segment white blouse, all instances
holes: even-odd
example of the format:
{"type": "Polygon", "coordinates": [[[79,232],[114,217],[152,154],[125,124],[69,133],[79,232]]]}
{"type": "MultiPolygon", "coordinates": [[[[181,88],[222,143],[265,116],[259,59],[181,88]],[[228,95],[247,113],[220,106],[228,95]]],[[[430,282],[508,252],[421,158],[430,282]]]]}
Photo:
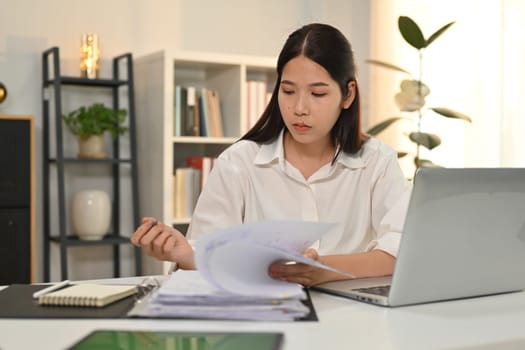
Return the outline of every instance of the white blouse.
{"type": "Polygon", "coordinates": [[[341,152],[334,164],[326,164],[306,180],[299,170],[284,159],[283,131],[271,144],[258,144],[252,141],[239,141],[228,148],[216,160],[196,206],[188,232],[188,237],[193,240],[219,229],[244,223],[268,220],[293,220],[327,222],[338,224],[314,245],[321,255],[344,254],[380,249],[396,257],[408,204],[411,187],[400,169],[395,151],[377,139],[369,139],[357,154],[351,155],[341,152]]]}

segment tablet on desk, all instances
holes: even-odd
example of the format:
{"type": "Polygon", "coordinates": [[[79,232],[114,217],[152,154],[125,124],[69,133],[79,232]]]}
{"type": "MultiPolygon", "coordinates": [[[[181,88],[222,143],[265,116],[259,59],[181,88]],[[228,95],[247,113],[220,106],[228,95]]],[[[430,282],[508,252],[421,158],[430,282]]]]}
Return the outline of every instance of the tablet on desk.
{"type": "Polygon", "coordinates": [[[277,350],[281,349],[284,334],[275,332],[248,333],[234,332],[184,332],[124,330],[96,330],[86,336],[69,348],[69,350],[79,350],[102,349],[109,350],[113,349],[126,350],[130,349],[137,350],[166,350],[170,349],[185,350],[243,350],[247,349],[254,350],[277,350]]]}

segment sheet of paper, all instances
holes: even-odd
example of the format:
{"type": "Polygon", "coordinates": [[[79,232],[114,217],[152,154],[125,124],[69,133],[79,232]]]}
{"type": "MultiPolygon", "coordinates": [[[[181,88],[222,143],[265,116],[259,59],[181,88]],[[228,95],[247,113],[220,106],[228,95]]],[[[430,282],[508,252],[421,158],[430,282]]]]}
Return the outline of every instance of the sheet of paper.
{"type": "MultiPolygon", "coordinates": [[[[183,302],[189,300],[194,301],[199,300],[204,303],[228,303],[233,301],[241,303],[246,302],[272,302],[281,297],[281,295],[264,295],[257,293],[246,295],[240,295],[237,293],[232,293],[218,288],[206,281],[198,270],[180,270],[170,276],[159,290],[157,298],[166,302],[183,302]]],[[[290,297],[301,299],[306,298],[306,295],[300,286],[291,284],[291,288],[288,288],[290,297]]]]}
{"type": "MultiPolygon", "coordinates": [[[[280,281],[270,278],[268,274],[268,268],[274,262],[280,260],[294,261],[304,263],[344,274],[344,272],[332,268],[301,255],[304,251],[334,226],[333,224],[313,222],[272,221],[248,224],[226,229],[209,235],[197,242],[196,251],[196,260],[197,266],[204,278],[220,289],[233,293],[244,295],[262,295],[283,298],[295,295],[302,287],[285,281],[280,281]]],[[[350,278],[354,277],[346,274],[350,278]]]]}

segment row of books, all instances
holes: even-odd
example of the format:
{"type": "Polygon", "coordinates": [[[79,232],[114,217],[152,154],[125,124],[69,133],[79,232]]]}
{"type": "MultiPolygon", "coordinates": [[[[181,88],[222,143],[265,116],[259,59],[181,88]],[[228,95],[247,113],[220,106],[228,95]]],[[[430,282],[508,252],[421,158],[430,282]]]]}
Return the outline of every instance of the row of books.
{"type": "Polygon", "coordinates": [[[222,114],[220,104],[220,99],[218,91],[205,88],[199,88],[192,86],[185,87],[180,85],[175,85],[174,112],[174,136],[199,136],[224,137],[222,114]]]}
{"type": "Polygon", "coordinates": [[[185,166],[178,167],[175,171],[173,179],[174,189],[173,197],[174,209],[173,216],[177,219],[183,219],[191,217],[198,198],[207,180],[215,159],[216,158],[210,157],[192,156],[194,157],[187,157],[185,166]]]}
{"type": "Polygon", "coordinates": [[[245,120],[243,124],[245,128],[244,132],[248,131],[257,121],[260,117],[264,111],[270,100],[271,96],[271,92],[268,92],[268,86],[266,81],[247,80],[247,100],[246,107],[247,105],[247,110],[244,116],[245,120]]]}
{"type": "MultiPolygon", "coordinates": [[[[223,116],[221,106],[219,92],[215,90],[190,86],[175,85],[174,122],[174,136],[199,136],[222,137],[224,136],[223,116]]],[[[266,81],[248,80],[247,85],[246,103],[247,109],[242,117],[243,133],[247,131],[255,124],[262,114],[268,104],[271,97],[271,92],[268,92],[268,86],[266,81]]]]}

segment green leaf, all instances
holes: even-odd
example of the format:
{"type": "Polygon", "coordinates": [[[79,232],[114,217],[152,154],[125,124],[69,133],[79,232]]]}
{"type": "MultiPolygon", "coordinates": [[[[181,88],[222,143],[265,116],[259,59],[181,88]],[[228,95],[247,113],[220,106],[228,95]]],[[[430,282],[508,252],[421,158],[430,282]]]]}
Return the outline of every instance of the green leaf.
{"type": "Polygon", "coordinates": [[[429,109],[443,116],[448,118],[461,119],[470,123],[472,123],[472,121],[470,117],[464,114],[445,107],[434,107],[429,109]]]}
{"type": "Polygon", "coordinates": [[[451,26],[456,22],[454,21],[445,25],[438,30],[429,37],[426,42],[426,48],[444,32],[451,26]]]}
{"type": "Polygon", "coordinates": [[[421,30],[417,24],[410,18],[406,16],[400,16],[398,20],[398,24],[399,30],[402,36],[406,42],[415,48],[419,50],[426,47],[427,43],[423,35],[421,30]]]}
{"type": "Polygon", "coordinates": [[[397,121],[401,119],[403,119],[403,117],[394,117],[387,119],[373,126],[369,129],[368,128],[367,133],[374,136],[380,133],[387,128],[392,124],[397,121]]]}
{"type": "Polygon", "coordinates": [[[397,71],[407,74],[411,76],[413,75],[408,71],[398,66],[385,62],[377,60],[369,59],[367,59],[366,62],[371,64],[380,66],[381,67],[397,71]]]}
{"type": "Polygon", "coordinates": [[[410,140],[414,142],[419,145],[423,146],[430,150],[440,145],[441,141],[440,137],[434,134],[421,132],[411,132],[409,135],[410,140]]]}
{"type": "Polygon", "coordinates": [[[117,110],[107,107],[100,103],[95,103],[88,107],[83,106],[63,116],[63,120],[68,128],[72,133],[81,137],[88,137],[91,135],[101,135],[108,130],[111,134],[114,139],[128,130],[129,129],[121,124],[125,121],[127,115],[127,111],[123,109],[117,110]]]}

